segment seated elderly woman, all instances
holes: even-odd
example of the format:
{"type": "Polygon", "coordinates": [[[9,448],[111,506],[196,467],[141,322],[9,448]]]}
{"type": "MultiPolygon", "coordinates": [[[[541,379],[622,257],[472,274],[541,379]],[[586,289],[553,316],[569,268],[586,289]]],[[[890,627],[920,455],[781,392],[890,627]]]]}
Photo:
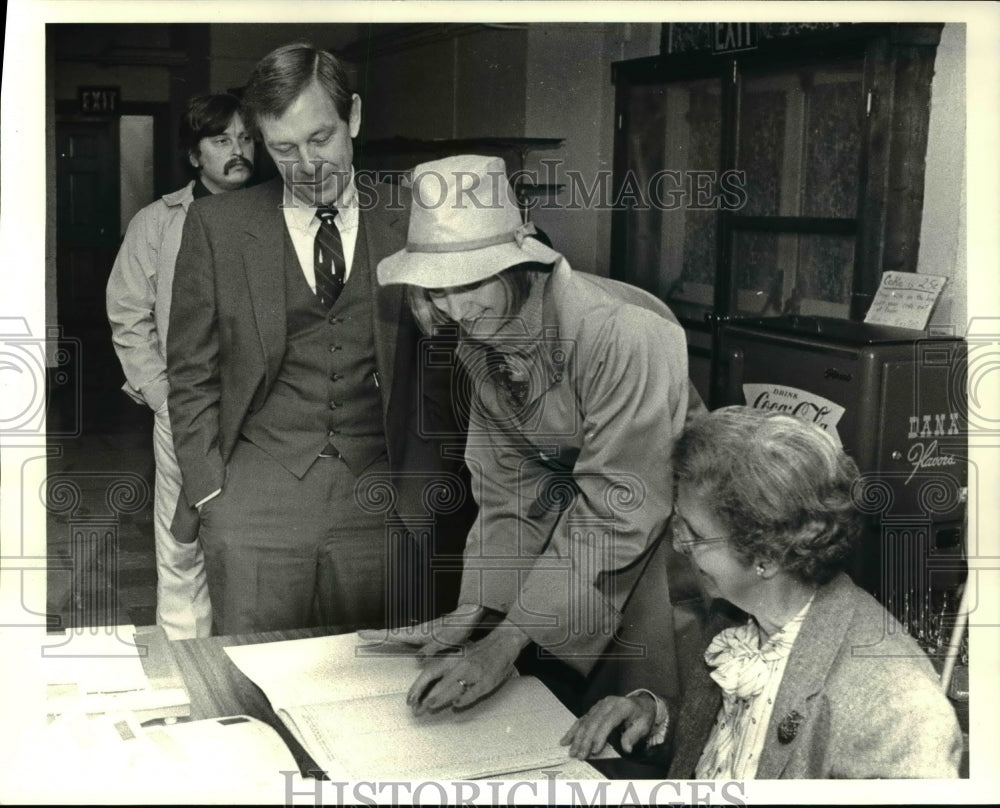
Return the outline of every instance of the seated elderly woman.
{"type": "Polygon", "coordinates": [[[730,602],[748,615],[746,621],[716,633],[701,658],[696,658],[678,709],[671,709],[652,693],[637,691],[627,697],[607,697],[574,724],[562,739],[574,757],[589,757],[602,748],[612,730],[622,728],[621,747],[630,753],[641,740],[653,748],[671,734],[673,752],[668,777],[683,779],[955,777],[962,747],[956,717],[925,654],[883,607],[844,573],[857,529],[851,489],[859,474],[856,465],[824,431],[795,417],[729,406],[713,412],[689,425],[675,444],[673,456],[677,489],[672,522],[675,548],[688,554],[707,594],[730,602]]]}

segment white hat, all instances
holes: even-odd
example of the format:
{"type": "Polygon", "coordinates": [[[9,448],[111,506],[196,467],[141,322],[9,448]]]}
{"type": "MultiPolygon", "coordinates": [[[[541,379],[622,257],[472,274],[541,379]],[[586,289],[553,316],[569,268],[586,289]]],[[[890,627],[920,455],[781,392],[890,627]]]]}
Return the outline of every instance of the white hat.
{"type": "Polygon", "coordinates": [[[532,224],[522,224],[520,213],[501,158],[472,155],[461,155],[421,164],[413,170],[412,203],[406,247],[381,261],[377,270],[378,282],[383,285],[402,283],[428,288],[462,286],[483,280],[517,264],[528,262],[551,264],[559,260],[562,255],[529,236],[536,232],[532,224]]]}

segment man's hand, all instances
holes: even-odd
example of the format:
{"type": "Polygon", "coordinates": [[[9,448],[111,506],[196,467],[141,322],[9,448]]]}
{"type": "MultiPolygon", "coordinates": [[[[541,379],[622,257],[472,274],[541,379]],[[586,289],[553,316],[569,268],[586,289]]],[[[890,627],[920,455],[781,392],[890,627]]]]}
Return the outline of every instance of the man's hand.
{"type": "Polygon", "coordinates": [[[436,619],[412,626],[389,629],[358,630],[358,637],[367,642],[393,642],[418,647],[418,657],[430,657],[455,650],[464,644],[472,632],[480,623],[485,613],[485,608],[474,604],[459,604],[455,610],[436,619]]]}
{"type": "Polygon", "coordinates": [[[560,745],[569,745],[571,757],[582,759],[595,756],[603,749],[611,732],[620,725],[624,727],[621,739],[622,750],[632,752],[635,744],[648,736],[654,725],[656,716],[656,705],[652,697],[643,694],[629,697],[608,696],[596,703],[585,716],[577,719],[560,741],[560,745]]]}
{"type": "Polygon", "coordinates": [[[489,695],[499,688],[514,671],[514,664],[520,652],[529,642],[527,635],[505,619],[484,638],[463,648],[429,660],[408,692],[407,703],[417,715],[427,712],[434,712],[445,708],[462,709],[489,695]]]}

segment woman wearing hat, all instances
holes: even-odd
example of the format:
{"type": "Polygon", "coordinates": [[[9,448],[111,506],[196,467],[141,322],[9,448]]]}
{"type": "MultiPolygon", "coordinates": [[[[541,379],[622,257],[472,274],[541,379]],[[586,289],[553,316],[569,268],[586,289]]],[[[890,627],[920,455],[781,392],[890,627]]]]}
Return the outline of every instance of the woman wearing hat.
{"type": "Polygon", "coordinates": [[[670,449],[690,410],[703,407],[689,385],[684,332],[664,304],[636,288],[572,271],[564,257],[532,236],[535,228],[523,224],[500,158],[461,156],[424,164],[414,169],[407,248],[383,260],[377,269],[380,284],[407,283],[410,306],[428,334],[441,325],[459,332],[458,358],[469,382],[470,427],[465,452],[479,513],[467,540],[459,605],[455,611],[430,624],[394,632],[393,638],[421,645],[426,662],[408,699],[417,711],[465,706],[493,692],[512,671],[515,660],[530,641],[583,676],[591,670],[615,631],[629,588],[618,573],[638,564],[664,530],[671,503],[670,449]],[[473,630],[493,625],[483,638],[469,643],[473,630]]]}
{"type": "Polygon", "coordinates": [[[707,593],[743,609],[747,617],[731,626],[715,625],[703,656],[697,656],[677,714],[668,717],[665,705],[650,693],[603,699],[570,728],[563,740],[575,757],[590,757],[602,747],[612,729],[622,726],[622,747],[629,752],[641,739],[657,746],[671,729],[674,749],[668,776],[685,780],[955,777],[962,746],[958,723],[926,655],[876,600],[852,583],[843,570],[850,558],[857,523],[851,491],[858,479],[858,468],[826,432],[790,415],[727,406],[693,422],[677,440],[673,457],[677,488],[672,521],[674,548],[689,555],[707,593]]]}

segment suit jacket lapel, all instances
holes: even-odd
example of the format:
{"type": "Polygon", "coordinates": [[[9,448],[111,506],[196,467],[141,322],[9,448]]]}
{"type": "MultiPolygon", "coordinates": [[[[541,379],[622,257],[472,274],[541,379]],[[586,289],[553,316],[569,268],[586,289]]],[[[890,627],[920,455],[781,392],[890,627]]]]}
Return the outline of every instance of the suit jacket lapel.
{"type": "Polygon", "coordinates": [[[813,697],[822,690],[834,660],[845,640],[854,612],[849,593],[852,583],[842,573],[830,583],[819,589],[789,656],[773,709],[757,773],[757,779],[773,779],[781,777],[790,757],[805,733],[799,729],[809,719],[813,697]]]}
{"type": "Polygon", "coordinates": [[[275,179],[266,188],[265,204],[254,209],[244,222],[243,265],[247,280],[253,312],[269,378],[273,379],[278,371],[285,348],[286,330],[285,251],[288,239],[283,215],[280,207],[283,186],[280,179],[275,179]]]}
{"type": "MultiPolygon", "coordinates": [[[[406,240],[406,230],[402,211],[390,210],[379,205],[361,209],[359,239],[364,239],[365,255],[369,263],[369,279],[372,286],[373,314],[373,332],[376,364],[379,369],[385,393],[382,397],[384,416],[387,410],[393,388],[398,332],[404,301],[404,285],[379,286],[377,275],[377,266],[380,260],[404,245],[406,240]]],[[[356,249],[356,261],[360,254],[356,249]]]]}

